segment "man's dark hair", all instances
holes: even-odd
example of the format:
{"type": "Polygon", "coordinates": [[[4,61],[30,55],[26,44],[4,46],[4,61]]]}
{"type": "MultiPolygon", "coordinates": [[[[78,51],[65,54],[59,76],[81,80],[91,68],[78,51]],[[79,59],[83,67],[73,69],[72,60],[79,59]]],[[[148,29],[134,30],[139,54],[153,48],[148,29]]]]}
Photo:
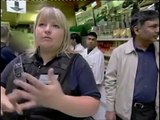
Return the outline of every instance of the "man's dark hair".
{"type": "Polygon", "coordinates": [[[159,19],[159,13],[157,11],[153,10],[143,10],[145,11],[140,11],[134,14],[131,19],[131,23],[130,28],[132,37],[135,38],[136,34],[135,36],[134,29],[134,27],[139,24],[139,25],[143,26],[141,25],[145,25],[143,24],[147,21],[158,19],[159,19]]]}
{"type": "Polygon", "coordinates": [[[9,30],[7,26],[1,26],[1,38],[5,38],[9,36],[9,30]]]}
{"type": "Polygon", "coordinates": [[[70,39],[71,38],[73,41],[75,39],[77,44],[82,42],[81,37],[79,34],[75,33],[71,33],[70,39]]]}
{"type": "Polygon", "coordinates": [[[94,32],[90,32],[89,31],[88,36],[95,36],[93,37],[97,38],[97,34],[94,32]]]}

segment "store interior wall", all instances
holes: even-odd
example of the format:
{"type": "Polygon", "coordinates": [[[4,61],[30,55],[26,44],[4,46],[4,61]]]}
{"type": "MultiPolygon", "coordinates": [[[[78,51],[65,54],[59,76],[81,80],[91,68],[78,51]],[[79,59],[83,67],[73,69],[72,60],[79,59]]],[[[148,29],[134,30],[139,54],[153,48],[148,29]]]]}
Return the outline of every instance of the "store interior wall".
{"type": "MultiPolygon", "coordinates": [[[[15,26],[19,24],[33,24],[35,20],[37,14],[40,8],[41,8],[45,5],[38,3],[40,2],[30,2],[26,4],[27,13],[23,14],[14,13],[8,12],[6,10],[6,1],[1,1],[1,7],[2,11],[1,16],[2,14],[1,19],[1,21],[5,22],[9,22],[11,26],[15,26]]],[[[62,7],[62,5],[60,6],[56,6],[58,8],[62,10],[62,11],[65,15],[67,19],[68,23],[68,25],[69,27],[75,25],[75,12],[73,8],[67,4],[65,6],[65,3],[62,7]],[[62,8],[63,6],[63,10],[62,8]]],[[[51,5],[49,6],[54,6],[54,5],[55,4],[51,5]]],[[[59,4],[62,2],[58,2],[59,4]]]]}

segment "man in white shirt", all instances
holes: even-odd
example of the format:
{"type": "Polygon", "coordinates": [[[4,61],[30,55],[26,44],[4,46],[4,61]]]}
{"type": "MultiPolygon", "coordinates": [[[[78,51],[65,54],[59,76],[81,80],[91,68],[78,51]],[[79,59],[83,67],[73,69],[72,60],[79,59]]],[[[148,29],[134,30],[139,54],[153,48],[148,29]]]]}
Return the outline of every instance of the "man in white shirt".
{"type": "Polygon", "coordinates": [[[72,47],[74,48],[72,48],[75,52],[80,53],[85,49],[82,45],[81,43],[82,41],[80,35],[76,33],[71,33],[72,47]]]}
{"type": "Polygon", "coordinates": [[[83,51],[81,55],[84,57],[90,66],[94,75],[96,82],[98,88],[101,94],[101,104],[98,111],[97,112],[94,116],[93,116],[95,120],[105,120],[106,103],[106,96],[104,84],[104,56],[102,52],[101,52],[97,46],[97,34],[94,32],[90,32],[88,35],[86,40],[86,44],[87,48],[83,51]]]}

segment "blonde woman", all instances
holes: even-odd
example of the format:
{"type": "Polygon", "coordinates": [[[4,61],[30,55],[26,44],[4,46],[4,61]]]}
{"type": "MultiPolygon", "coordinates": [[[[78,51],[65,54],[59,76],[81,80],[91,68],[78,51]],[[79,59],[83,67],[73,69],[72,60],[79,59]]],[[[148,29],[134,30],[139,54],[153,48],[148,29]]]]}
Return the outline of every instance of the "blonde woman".
{"type": "Polygon", "coordinates": [[[1,114],[8,120],[12,119],[21,120],[85,120],[89,120],[91,116],[95,114],[99,106],[100,93],[97,89],[93,74],[89,66],[85,60],[78,54],[74,54],[69,50],[70,46],[69,41],[69,33],[65,16],[59,9],[51,7],[43,7],[40,11],[35,22],[34,30],[36,51],[32,54],[23,54],[16,58],[9,64],[1,75],[1,106],[2,104],[1,114]],[[20,115],[11,115],[15,111],[22,114],[20,115]],[[19,74],[17,76],[17,70],[19,74]]]}

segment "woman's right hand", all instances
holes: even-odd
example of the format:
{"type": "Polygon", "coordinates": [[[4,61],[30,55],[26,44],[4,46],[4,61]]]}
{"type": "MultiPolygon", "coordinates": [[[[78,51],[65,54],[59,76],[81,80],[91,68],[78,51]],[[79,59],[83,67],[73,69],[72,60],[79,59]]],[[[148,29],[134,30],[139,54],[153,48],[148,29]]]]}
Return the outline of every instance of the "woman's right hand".
{"type": "Polygon", "coordinates": [[[6,95],[5,92],[5,90],[2,86],[1,88],[1,117],[3,114],[3,112],[11,112],[18,111],[16,112],[20,113],[17,106],[17,103],[10,101],[10,95],[6,95]]]}
{"type": "Polygon", "coordinates": [[[1,114],[2,116],[4,111],[7,112],[13,112],[14,110],[14,106],[9,100],[8,96],[6,95],[4,94],[6,93],[2,93],[2,89],[5,89],[1,87],[1,114]]]}

